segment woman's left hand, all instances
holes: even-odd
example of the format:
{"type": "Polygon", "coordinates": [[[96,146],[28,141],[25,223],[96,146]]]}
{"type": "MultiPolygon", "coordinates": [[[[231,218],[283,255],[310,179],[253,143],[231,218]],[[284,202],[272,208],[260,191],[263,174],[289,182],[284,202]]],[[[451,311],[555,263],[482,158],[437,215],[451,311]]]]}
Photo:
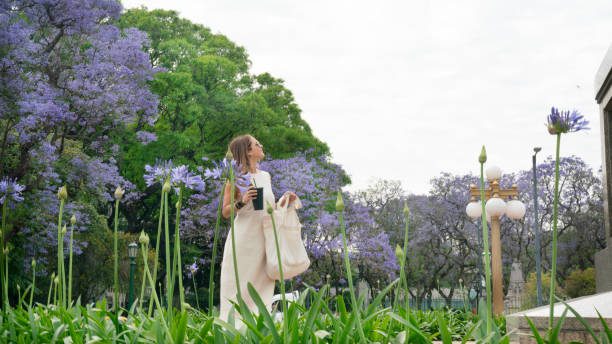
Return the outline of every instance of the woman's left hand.
{"type": "MultiPolygon", "coordinates": [[[[287,196],[289,197],[289,205],[293,203],[297,197],[297,195],[295,193],[291,192],[287,192],[286,195],[287,196]]],[[[280,205],[283,206],[284,206],[286,199],[287,198],[283,198],[283,199],[280,205]]]]}

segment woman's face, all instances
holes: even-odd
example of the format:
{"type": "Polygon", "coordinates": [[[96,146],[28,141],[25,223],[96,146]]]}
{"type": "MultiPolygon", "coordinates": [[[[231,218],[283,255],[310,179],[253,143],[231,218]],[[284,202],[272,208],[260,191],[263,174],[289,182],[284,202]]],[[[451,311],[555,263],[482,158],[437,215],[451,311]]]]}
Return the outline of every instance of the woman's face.
{"type": "Polygon", "coordinates": [[[254,158],[258,160],[264,159],[265,155],[263,151],[263,145],[260,144],[254,137],[250,137],[251,142],[251,146],[248,155],[250,158],[254,158]]]}

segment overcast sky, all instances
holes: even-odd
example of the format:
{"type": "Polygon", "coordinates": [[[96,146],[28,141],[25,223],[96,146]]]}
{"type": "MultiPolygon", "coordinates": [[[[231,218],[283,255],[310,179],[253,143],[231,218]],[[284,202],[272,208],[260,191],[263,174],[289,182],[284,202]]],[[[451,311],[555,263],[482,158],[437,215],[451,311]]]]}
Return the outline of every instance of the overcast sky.
{"type": "Polygon", "coordinates": [[[352,177],[353,183],[347,190],[364,189],[374,177],[399,180],[408,192],[428,193],[430,179],[443,171],[459,174],[479,172],[477,159],[482,145],[486,145],[489,161],[508,172],[530,169],[534,146],[542,146],[541,159],[554,153],[555,138],[546,132],[545,122],[551,106],[579,110],[591,123],[591,131],[568,134],[562,140],[561,155],[578,155],[597,171],[602,162],[598,105],[594,99],[594,77],[612,40],[612,2],[600,0],[578,1],[502,1],[478,0],[450,1],[348,1],[226,0],[222,1],[168,0],[121,0],[126,8],[142,6],[177,10],[183,17],[207,27],[246,48],[252,62],[252,73],[270,72],[275,77],[284,79],[316,136],[329,145],[334,162],[340,163],[352,177]]]}

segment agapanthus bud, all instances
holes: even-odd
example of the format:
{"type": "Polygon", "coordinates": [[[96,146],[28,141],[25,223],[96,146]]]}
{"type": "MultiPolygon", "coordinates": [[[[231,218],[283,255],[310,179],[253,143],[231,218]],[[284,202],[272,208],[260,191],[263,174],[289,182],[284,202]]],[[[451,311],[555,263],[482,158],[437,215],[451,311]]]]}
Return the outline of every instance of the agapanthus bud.
{"type": "Polygon", "coordinates": [[[232,155],[231,150],[227,149],[229,150],[226,153],[225,158],[229,161],[231,161],[233,158],[233,153],[232,155]]]}
{"type": "Polygon", "coordinates": [[[56,276],[53,281],[56,286],[59,282],[59,278],[60,277],[56,276]]]}
{"type": "Polygon", "coordinates": [[[117,186],[117,187],[114,193],[114,198],[117,200],[123,199],[122,198],[124,194],[124,190],[122,190],[120,186],[117,186]]]}
{"type": "Polygon", "coordinates": [[[407,205],[407,203],[405,200],[404,205],[403,212],[406,218],[409,217],[410,213],[410,211],[407,205]]]}
{"type": "Polygon", "coordinates": [[[402,248],[398,245],[397,246],[396,244],[395,253],[398,258],[402,258],[403,256],[403,252],[402,248]]]}
{"type": "Polygon", "coordinates": [[[7,247],[5,247],[4,251],[4,255],[8,255],[9,251],[9,248],[7,247]]]}
{"type": "Polygon", "coordinates": [[[139,242],[143,245],[148,245],[149,243],[149,236],[143,231],[141,231],[141,233],[139,237],[139,242]]]}
{"type": "Polygon", "coordinates": [[[73,225],[75,224],[77,220],[76,221],[76,216],[73,214],[70,220],[71,224],[73,225]]]}
{"type": "Polygon", "coordinates": [[[170,192],[171,188],[171,184],[169,180],[166,180],[163,185],[162,187],[162,191],[165,193],[166,193],[170,192]]]}
{"type": "Polygon", "coordinates": [[[20,286],[18,283],[17,288],[18,292],[20,290],[20,286]]]}
{"type": "Polygon", "coordinates": [[[272,214],[274,209],[273,208],[269,202],[267,200],[266,202],[267,206],[266,210],[268,214],[272,214]]]}
{"type": "Polygon", "coordinates": [[[66,225],[65,223],[61,231],[62,235],[66,234],[67,230],[66,225]]]}
{"type": "Polygon", "coordinates": [[[58,199],[62,199],[66,200],[68,195],[67,192],[66,186],[64,184],[58,191],[57,195],[58,199]]]}
{"type": "Polygon", "coordinates": [[[481,152],[478,159],[481,164],[485,163],[487,159],[486,150],[485,151],[485,147],[483,144],[481,152]]]}
{"type": "Polygon", "coordinates": [[[189,303],[184,302],[183,301],[182,305],[185,310],[188,310],[193,308],[188,304],[189,303]]]}
{"type": "Polygon", "coordinates": [[[31,266],[34,267],[36,266],[36,260],[34,259],[32,259],[31,266]]]}
{"type": "Polygon", "coordinates": [[[338,190],[337,197],[336,205],[336,209],[338,212],[342,212],[345,208],[345,207],[341,192],[339,191],[338,190]]]}

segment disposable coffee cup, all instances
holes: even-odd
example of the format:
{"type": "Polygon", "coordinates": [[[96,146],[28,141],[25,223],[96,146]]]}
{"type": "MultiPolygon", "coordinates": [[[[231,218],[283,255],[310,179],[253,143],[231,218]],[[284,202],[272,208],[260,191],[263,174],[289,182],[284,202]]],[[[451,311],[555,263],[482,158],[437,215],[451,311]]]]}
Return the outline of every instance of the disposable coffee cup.
{"type": "Polygon", "coordinates": [[[258,188],[254,188],[257,192],[257,198],[256,198],[253,200],[252,200],[254,208],[254,210],[263,210],[263,203],[264,199],[263,194],[263,187],[256,187],[258,188]]]}

